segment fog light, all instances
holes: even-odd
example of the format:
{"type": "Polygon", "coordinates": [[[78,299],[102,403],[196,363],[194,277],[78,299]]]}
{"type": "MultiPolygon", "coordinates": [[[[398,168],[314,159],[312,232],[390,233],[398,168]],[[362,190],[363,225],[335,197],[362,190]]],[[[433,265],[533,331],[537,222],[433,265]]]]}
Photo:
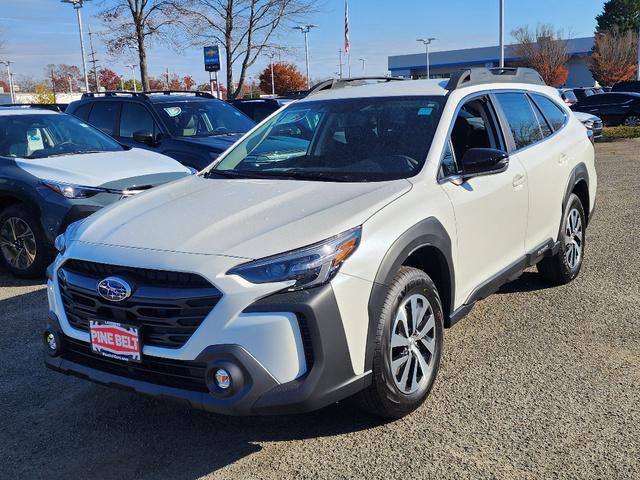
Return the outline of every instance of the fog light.
{"type": "Polygon", "coordinates": [[[231,387],[231,377],[228,371],[220,367],[215,373],[214,378],[216,386],[221,389],[225,390],[231,387]]]}
{"type": "Polygon", "coordinates": [[[52,330],[49,329],[44,332],[44,345],[45,343],[47,353],[51,356],[58,356],[61,352],[62,343],[58,334],[52,330]]]}

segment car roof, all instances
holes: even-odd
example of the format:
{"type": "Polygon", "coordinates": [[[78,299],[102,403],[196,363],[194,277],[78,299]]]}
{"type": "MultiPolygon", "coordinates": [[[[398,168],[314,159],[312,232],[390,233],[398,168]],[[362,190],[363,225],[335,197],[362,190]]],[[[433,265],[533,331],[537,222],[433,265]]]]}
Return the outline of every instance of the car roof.
{"type": "Polygon", "coordinates": [[[61,112],[56,112],[51,110],[45,109],[25,107],[0,107],[0,116],[28,115],[59,115],[61,112]]]}

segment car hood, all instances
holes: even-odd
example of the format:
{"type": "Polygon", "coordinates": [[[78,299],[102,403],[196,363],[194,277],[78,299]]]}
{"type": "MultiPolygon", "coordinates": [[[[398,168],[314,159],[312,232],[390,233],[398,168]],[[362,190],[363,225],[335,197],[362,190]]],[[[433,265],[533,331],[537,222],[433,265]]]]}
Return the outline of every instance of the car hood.
{"type": "Polygon", "coordinates": [[[164,177],[171,173],[174,178],[191,173],[188,169],[169,157],[145,150],[135,148],[130,150],[70,155],[36,159],[15,159],[16,164],[21,168],[37,178],[79,185],[95,187],[118,184],[120,180],[141,177],[164,177]]]}
{"type": "Polygon", "coordinates": [[[244,134],[234,134],[232,135],[221,135],[201,137],[180,137],[180,140],[191,143],[204,146],[216,153],[220,153],[226,150],[244,134]]]}
{"type": "Polygon", "coordinates": [[[211,255],[221,255],[253,259],[280,253],[320,241],[364,223],[374,213],[411,189],[411,183],[406,180],[370,183],[341,183],[261,179],[207,179],[196,175],[186,179],[156,188],[103,209],[74,230],[70,241],[77,240],[88,243],[211,255]]]}

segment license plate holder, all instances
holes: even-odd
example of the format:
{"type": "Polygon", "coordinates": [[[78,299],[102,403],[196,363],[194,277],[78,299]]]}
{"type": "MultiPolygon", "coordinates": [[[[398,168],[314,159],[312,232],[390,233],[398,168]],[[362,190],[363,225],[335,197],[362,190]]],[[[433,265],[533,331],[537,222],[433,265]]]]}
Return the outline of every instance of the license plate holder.
{"type": "Polygon", "coordinates": [[[138,326],[124,324],[117,322],[101,320],[89,320],[89,329],[91,345],[91,351],[96,354],[126,362],[135,362],[140,363],[142,359],[141,355],[142,349],[140,333],[140,327],[138,326]]]}

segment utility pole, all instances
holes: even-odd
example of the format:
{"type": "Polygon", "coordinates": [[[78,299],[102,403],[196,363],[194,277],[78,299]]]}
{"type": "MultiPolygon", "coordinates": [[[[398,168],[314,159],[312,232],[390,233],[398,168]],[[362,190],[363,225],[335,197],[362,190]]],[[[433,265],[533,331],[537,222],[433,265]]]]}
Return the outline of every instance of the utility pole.
{"type": "Polygon", "coordinates": [[[137,93],[137,87],[135,75],[135,67],[138,65],[134,64],[129,64],[131,65],[125,65],[130,68],[131,68],[132,72],[133,89],[134,93],[137,93]]]}
{"type": "Polygon", "coordinates": [[[431,37],[430,38],[422,39],[422,38],[417,40],[417,41],[422,43],[425,45],[426,51],[426,61],[427,79],[431,78],[430,77],[430,44],[437,38],[431,37]]]}
{"type": "Polygon", "coordinates": [[[499,34],[500,54],[499,67],[504,69],[505,63],[505,57],[504,34],[504,17],[505,19],[504,10],[504,0],[499,0],[500,2],[499,34]]]}
{"type": "Polygon", "coordinates": [[[366,58],[359,58],[359,60],[362,64],[362,70],[363,76],[365,75],[366,71],[366,58]]]}
{"type": "Polygon", "coordinates": [[[54,71],[55,70],[51,69],[51,73],[52,89],[53,93],[54,101],[53,103],[57,103],[56,100],[56,88],[54,71]]]}
{"type": "Polygon", "coordinates": [[[96,51],[95,51],[92,39],[95,34],[91,32],[89,27],[88,32],[90,43],[91,53],[90,51],[91,58],[90,63],[92,63],[92,68],[94,76],[95,87],[95,91],[98,92],[100,88],[100,86],[97,68],[97,64],[98,60],[96,58],[96,51]]]}
{"type": "Polygon", "coordinates": [[[170,68],[166,67],[166,89],[169,90],[170,90],[170,76],[169,69],[170,68]]]}
{"type": "Polygon", "coordinates": [[[339,79],[342,79],[343,77],[343,71],[342,52],[342,48],[340,48],[339,51],[339,79]]]}
{"type": "Polygon", "coordinates": [[[275,52],[273,52],[266,56],[270,59],[271,80],[272,88],[272,96],[276,97],[275,96],[275,83],[274,70],[274,66],[273,61],[275,57],[275,52]]]}
{"type": "Polygon", "coordinates": [[[10,69],[10,65],[15,62],[7,60],[6,61],[0,62],[1,63],[5,65],[6,65],[9,84],[10,92],[11,103],[16,103],[15,93],[14,88],[11,70],[10,69]]]}
{"type": "Polygon", "coordinates": [[[309,31],[314,28],[318,25],[308,24],[307,25],[295,26],[293,28],[301,31],[304,35],[305,50],[306,70],[307,88],[310,88],[309,60],[308,36],[309,31]]]}
{"type": "Polygon", "coordinates": [[[89,87],[86,61],[84,44],[83,33],[82,20],[80,11],[83,6],[84,0],[61,0],[62,3],[67,3],[71,4],[76,11],[80,38],[80,42],[82,59],[84,78],[86,92],[89,92],[89,87]]]}

